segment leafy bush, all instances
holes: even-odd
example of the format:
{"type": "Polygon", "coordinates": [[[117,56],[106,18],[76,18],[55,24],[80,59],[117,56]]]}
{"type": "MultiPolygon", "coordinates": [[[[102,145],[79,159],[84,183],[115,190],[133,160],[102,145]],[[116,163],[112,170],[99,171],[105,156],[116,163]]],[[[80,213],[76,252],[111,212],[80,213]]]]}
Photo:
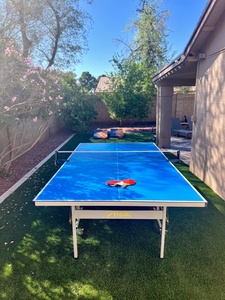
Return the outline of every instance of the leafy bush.
{"type": "Polygon", "coordinates": [[[126,119],[137,119],[141,120],[146,119],[151,109],[153,102],[152,100],[155,96],[155,91],[154,86],[152,89],[152,83],[146,82],[147,75],[146,70],[142,65],[125,59],[121,60],[114,58],[114,62],[116,70],[117,71],[111,74],[109,90],[105,90],[100,96],[102,100],[105,104],[109,112],[111,118],[117,120],[121,122],[126,119]]]}
{"type": "Polygon", "coordinates": [[[49,127],[54,118],[60,115],[61,89],[60,81],[61,73],[55,70],[45,69],[34,65],[30,58],[24,58],[22,54],[12,42],[7,46],[0,44],[0,63],[1,67],[0,72],[0,130],[4,130],[6,134],[7,142],[0,147],[0,171],[4,171],[8,172],[13,161],[21,155],[33,147],[40,139],[42,135],[49,127]],[[34,121],[36,134],[30,139],[26,139],[26,129],[29,123],[34,121]],[[10,128],[18,129],[11,132],[10,128]]]}
{"type": "Polygon", "coordinates": [[[77,133],[83,133],[88,131],[90,121],[97,115],[97,113],[94,108],[94,103],[84,94],[79,86],[78,86],[74,77],[71,73],[67,73],[64,77],[62,81],[63,89],[63,103],[62,112],[64,120],[66,127],[72,130],[77,133]]]}

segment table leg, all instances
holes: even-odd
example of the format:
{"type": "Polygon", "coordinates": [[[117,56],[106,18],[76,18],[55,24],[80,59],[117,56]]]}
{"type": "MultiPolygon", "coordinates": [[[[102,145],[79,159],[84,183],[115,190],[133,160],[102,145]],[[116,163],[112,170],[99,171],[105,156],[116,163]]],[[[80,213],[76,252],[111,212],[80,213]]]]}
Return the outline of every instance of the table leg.
{"type": "MultiPolygon", "coordinates": [[[[157,220],[159,227],[161,233],[162,224],[161,220],[157,219],[157,220]]],[[[156,208],[154,207],[153,206],[153,210],[155,210],[159,211],[160,209],[161,208],[157,206],[156,208]]]]}
{"type": "Polygon", "coordinates": [[[164,249],[165,241],[166,227],[167,211],[167,207],[163,207],[163,217],[162,222],[161,237],[161,245],[160,254],[160,258],[163,258],[164,256],[164,249]]]}
{"type": "Polygon", "coordinates": [[[76,225],[75,210],[75,206],[71,206],[72,220],[72,226],[73,242],[74,254],[74,258],[77,258],[78,256],[77,240],[77,230],[76,225]]]}

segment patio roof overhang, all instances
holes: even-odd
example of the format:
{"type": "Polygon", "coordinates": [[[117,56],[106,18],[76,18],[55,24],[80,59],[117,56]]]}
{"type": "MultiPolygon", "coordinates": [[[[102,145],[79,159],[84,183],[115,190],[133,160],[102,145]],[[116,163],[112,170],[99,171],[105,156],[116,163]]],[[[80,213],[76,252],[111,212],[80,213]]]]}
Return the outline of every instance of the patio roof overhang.
{"type": "Polygon", "coordinates": [[[208,37],[213,31],[222,14],[223,14],[225,9],[224,0],[209,0],[190,39],[183,53],[157,73],[153,76],[153,82],[160,86],[193,86],[195,85],[197,69],[198,62],[200,59],[204,59],[207,55],[204,51],[205,47],[204,46],[207,42],[208,37]]]}

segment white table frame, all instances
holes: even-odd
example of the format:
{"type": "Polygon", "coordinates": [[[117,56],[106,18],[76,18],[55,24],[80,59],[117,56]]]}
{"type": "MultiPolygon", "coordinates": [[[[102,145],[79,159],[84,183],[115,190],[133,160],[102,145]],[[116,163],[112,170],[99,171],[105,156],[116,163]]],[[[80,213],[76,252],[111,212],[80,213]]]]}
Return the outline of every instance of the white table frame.
{"type": "Polygon", "coordinates": [[[154,200],[156,201],[110,201],[106,202],[90,201],[68,201],[64,202],[60,201],[40,201],[34,202],[36,206],[71,206],[71,219],[72,227],[73,241],[74,259],[78,258],[77,228],[77,220],[84,219],[134,219],[157,220],[158,222],[161,234],[160,254],[159,258],[164,258],[165,240],[166,233],[167,213],[167,208],[172,207],[205,207],[208,202],[182,201],[171,201],[167,202],[154,200]],[[86,210],[85,207],[101,207],[105,208],[101,210],[93,209],[95,210],[90,209],[86,210]],[[145,207],[145,210],[138,210],[138,206],[139,207],[145,207]],[[128,207],[136,207],[137,210],[132,210],[128,207]],[[117,208],[121,206],[121,210],[117,208]],[[112,208],[115,207],[115,210],[112,208]]]}
{"type": "Polygon", "coordinates": [[[74,258],[78,258],[77,234],[77,224],[78,224],[76,220],[85,219],[140,219],[153,220],[157,220],[161,231],[161,241],[160,254],[160,258],[164,258],[164,252],[165,238],[166,230],[167,210],[167,206],[159,207],[155,210],[110,210],[90,210],[80,209],[80,207],[75,206],[71,206],[72,220],[73,243],[74,251],[74,258]]]}

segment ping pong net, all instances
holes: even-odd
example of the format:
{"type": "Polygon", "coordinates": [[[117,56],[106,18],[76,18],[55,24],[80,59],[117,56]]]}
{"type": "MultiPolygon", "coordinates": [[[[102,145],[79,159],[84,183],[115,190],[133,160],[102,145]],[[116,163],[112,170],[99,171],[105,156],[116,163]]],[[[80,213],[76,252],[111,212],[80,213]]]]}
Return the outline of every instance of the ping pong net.
{"type": "Polygon", "coordinates": [[[155,144],[151,143],[113,143],[105,144],[99,143],[85,143],[80,145],[73,151],[55,151],[55,163],[58,164],[64,163],[69,161],[73,162],[85,160],[85,161],[90,160],[98,160],[103,162],[108,160],[121,161],[121,160],[132,161],[142,160],[143,161],[148,160],[157,161],[163,161],[180,162],[180,150],[163,150],[165,149],[160,150],[155,144]]]}

